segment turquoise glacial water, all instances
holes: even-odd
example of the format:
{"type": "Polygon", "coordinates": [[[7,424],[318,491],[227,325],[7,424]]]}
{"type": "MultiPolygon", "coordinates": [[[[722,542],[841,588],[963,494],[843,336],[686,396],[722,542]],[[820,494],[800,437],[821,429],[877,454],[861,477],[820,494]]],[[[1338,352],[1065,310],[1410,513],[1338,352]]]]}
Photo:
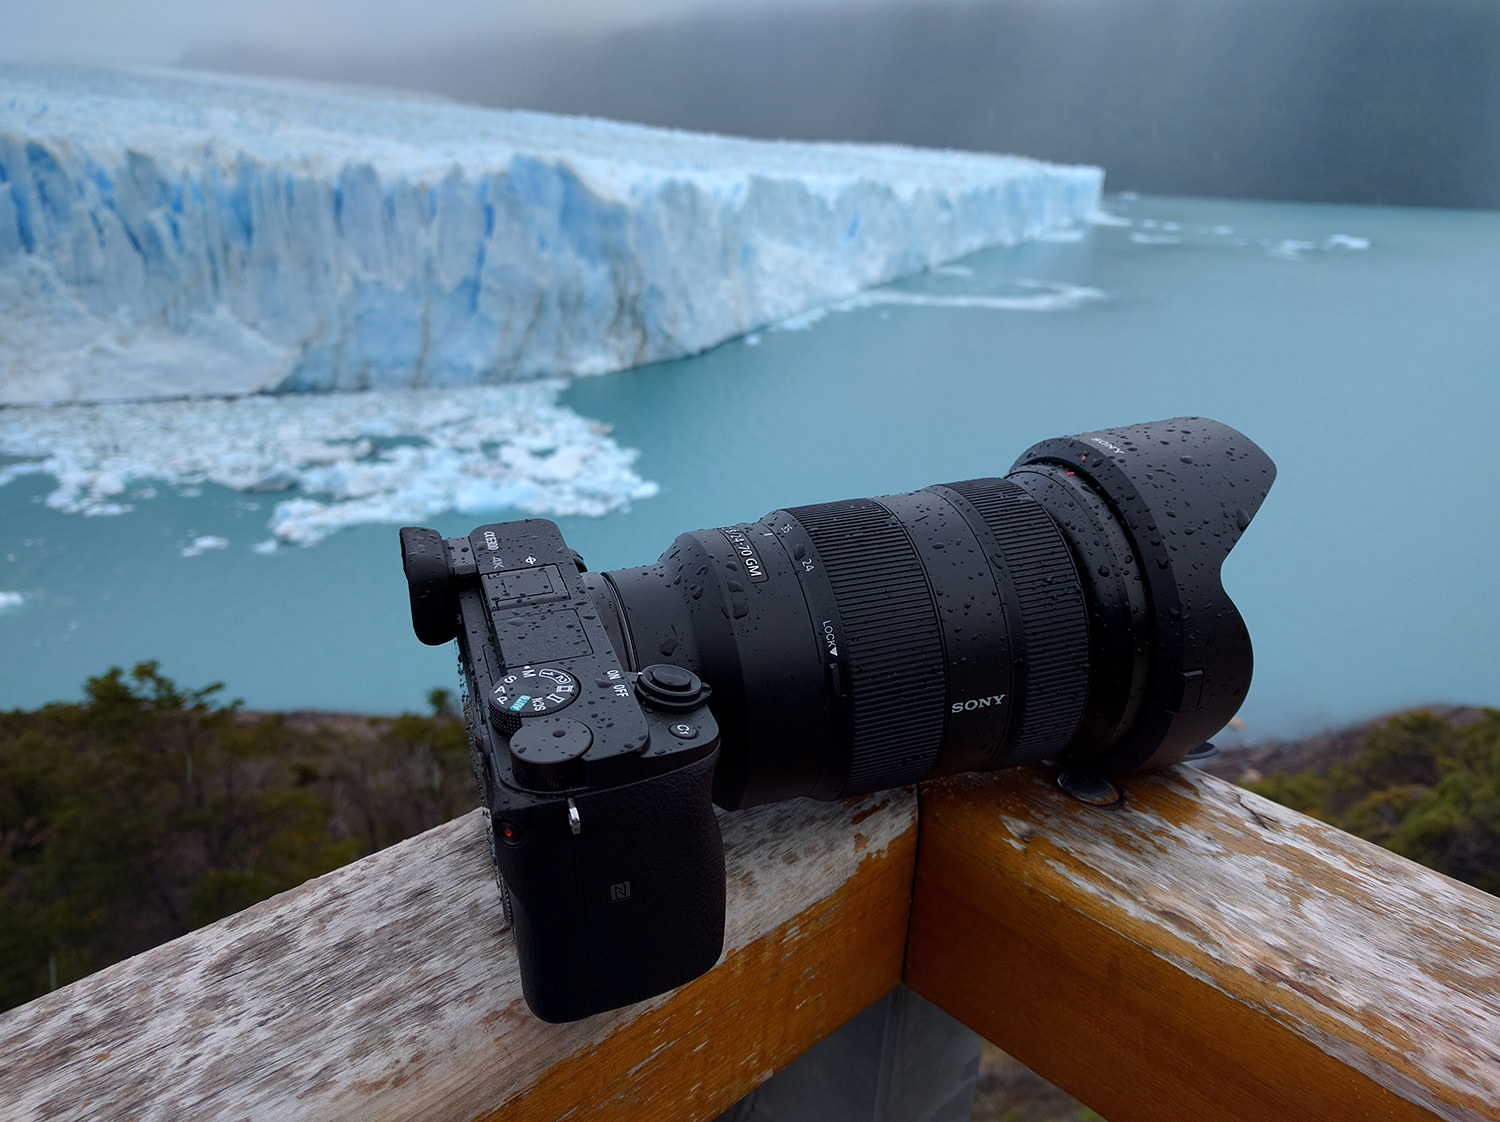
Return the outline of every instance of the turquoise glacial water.
{"type": "MultiPolygon", "coordinates": [[[[1281,474],[1263,509],[1226,565],[1225,580],[1256,641],[1256,678],[1242,714],[1246,737],[1298,734],[1414,703],[1500,703],[1500,613],[1493,587],[1500,547],[1500,213],[1121,197],[1108,201],[1121,223],[1093,226],[1078,237],[986,252],[800,324],[765,331],[692,358],[573,382],[560,401],[640,452],[634,469],[660,490],[604,517],[561,517],[564,532],[596,569],[646,563],[683,530],[751,519],[781,505],[880,494],[1004,471],[1024,448],[1044,437],[1181,414],[1211,415],[1246,432],[1275,458],[1281,474]]],[[[51,478],[32,473],[0,488],[0,708],[77,696],[85,676],[151,656],[187,685],[221,680],[250,706],[388,711],[421,707],[427,689],[454,684],[451,650],[422,648],[410,634],[394,524],[355,525],[309,546],[257,553],[275,497],[204,486],[133,489],[131,513],[86,518],[47,507],[51,478]],[[183,547],[205,536],[224,546],[183,555],[183,547]]],[[[515,512],[444,514],[434,524],[450,535],[515,512]]]]}

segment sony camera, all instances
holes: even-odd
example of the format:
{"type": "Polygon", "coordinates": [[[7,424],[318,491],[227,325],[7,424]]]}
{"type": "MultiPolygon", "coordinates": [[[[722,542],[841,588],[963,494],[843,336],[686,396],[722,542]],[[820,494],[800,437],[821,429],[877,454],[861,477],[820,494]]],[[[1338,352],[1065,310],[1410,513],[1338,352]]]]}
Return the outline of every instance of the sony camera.
{"type": "Polygon", "coordinates": [[[839,799],[939,776],[1051,759],[1105,776],[1181,761],[1234,716],[1251,681],[1250,636],[1220,582],[1221,563],[1255,514],[1275,477],[1273,461],[1245,436],[1214,420],[1181,418],[1042,441],[1023,454],[1006,476],[937,485],[906,494],[779,509],[757,522],[682,534],[654,565],[590,574],[551,521],[532,519],[481,526],[464,539],[410,526],[400,531],[415,633],[428,645],[458,639],[470,739],[507,916],[517,941],[526,1001],[542,1020],[566,1022],[662,993],[707,971],[722,952],[725,894],[722,844],[712,803],[730,809],[796,797],[839,799]]]}

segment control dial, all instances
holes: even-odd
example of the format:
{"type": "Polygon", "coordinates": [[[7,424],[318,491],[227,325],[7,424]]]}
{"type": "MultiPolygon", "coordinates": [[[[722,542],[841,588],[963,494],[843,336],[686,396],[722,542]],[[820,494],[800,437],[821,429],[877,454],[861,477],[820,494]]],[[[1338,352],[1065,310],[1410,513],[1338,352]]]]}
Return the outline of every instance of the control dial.
{"type": "MultiPolygon", "coordinates": [[[[561,790],[581,783],[582,777],[578,763],[593,743],[593,731],[582,722],[565,718],[556,718],[550,720],[529,722],[512,736],[509,747],[513,774],[522,785],[533,790],[561,790]]],[[[506,840],[502,825],[501,841],[506,840]]]]}
{"type": "Polygon", "coordinates": [[[678,666],[669,664],[653,664],[642,669],[637,677],[635,685],[637,696],[645,703],[657,709],[672,711],[686,711],[696,708],[711,696],[711,691],[694,672],[678,666]]]}
{"type": "Polygon", "coordinates": [[[513,735],[521,726],[521,718],[554,714],[570,705],[579,696],[579,682],[573,675],[559,668],[525,666],[503,676],[491,691],[489,706],[492,717],[502,735],[513,735]]]}

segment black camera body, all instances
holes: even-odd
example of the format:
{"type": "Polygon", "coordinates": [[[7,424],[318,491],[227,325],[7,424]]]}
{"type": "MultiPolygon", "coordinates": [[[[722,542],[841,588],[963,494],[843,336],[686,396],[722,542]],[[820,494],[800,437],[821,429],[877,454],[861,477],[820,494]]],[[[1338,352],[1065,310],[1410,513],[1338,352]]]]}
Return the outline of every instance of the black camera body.
{"type": "Polygon", "coordinates": [[[400,531],[415,633],[429,645],[458,639],[476,773],[491,822],[493,853],[520,954],[524,993],[534,1013],[548,1021],[571,1020],[661,993],[709,969],[721,954],[725,895],[722,846],[712,802],[728,809],[802,796],[833,800],[950,774],[1051,759],[1106,776],[1174,763],[1200,746],[1237,712],[1251,680],[1249,632],[1220,583],[1220,565],[1261,504],[1276,474],[1271,460],[1245,436],[1213,420],[1182,418],[1043,441],[1022,455],[1006,477],[967,480],[904,494],[780,509],[755,522],[682,534],[654,565],[589,574],[550,521],[493,523],[454,540],[417,527],[400,531]]]}
{"type": "Polygon", "coordinates": [[[576,557],[551,521],[527,520],[479,527],[467,538],[442,539],[435,531],[407,527],[400,531],[415,620],[428,643],[459,638],[473,764],[489,819],[491,850],[521,961],[524,994],[532,1010],[544,1020],[563,1023],[659,994],[705,972],[723,949],[725,891],[722,841],[710,794],[720,738],[703,683],[693,673],[670,665],[631,671],[618,656],[581,578],[576,557]]]}

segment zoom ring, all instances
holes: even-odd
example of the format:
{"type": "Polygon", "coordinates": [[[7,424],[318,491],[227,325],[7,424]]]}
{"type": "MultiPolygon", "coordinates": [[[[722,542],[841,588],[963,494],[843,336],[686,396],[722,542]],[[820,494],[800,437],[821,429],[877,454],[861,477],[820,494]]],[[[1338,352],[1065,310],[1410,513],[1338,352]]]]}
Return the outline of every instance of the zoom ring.
{"type": "Polygon", "coordinates": [[[945,484],[974,507],[993,536],[1014,592],[1022,625],[1025,675],[1015,692],[1023,699],[1021,730],[1006,764],[1049,758],[1063,750],[1079,726],[1087,696],[1089,635],[1087,611],[1077,570],[1062,535],[1045,510],[1021,487],[1001,478],[945,484]]]}
{"type": "Polygon", "coordinates": [[[841,797],[910,783],[925,776],[935,761],[942,742],[945,683],[943,653],[936,611],[922,565],[905,531],[891,512],[873,500],[861,499],[789,509],[814,544],[835,597],[844,629],[843,644],[853,708],[852,758],[841,797]]]}

